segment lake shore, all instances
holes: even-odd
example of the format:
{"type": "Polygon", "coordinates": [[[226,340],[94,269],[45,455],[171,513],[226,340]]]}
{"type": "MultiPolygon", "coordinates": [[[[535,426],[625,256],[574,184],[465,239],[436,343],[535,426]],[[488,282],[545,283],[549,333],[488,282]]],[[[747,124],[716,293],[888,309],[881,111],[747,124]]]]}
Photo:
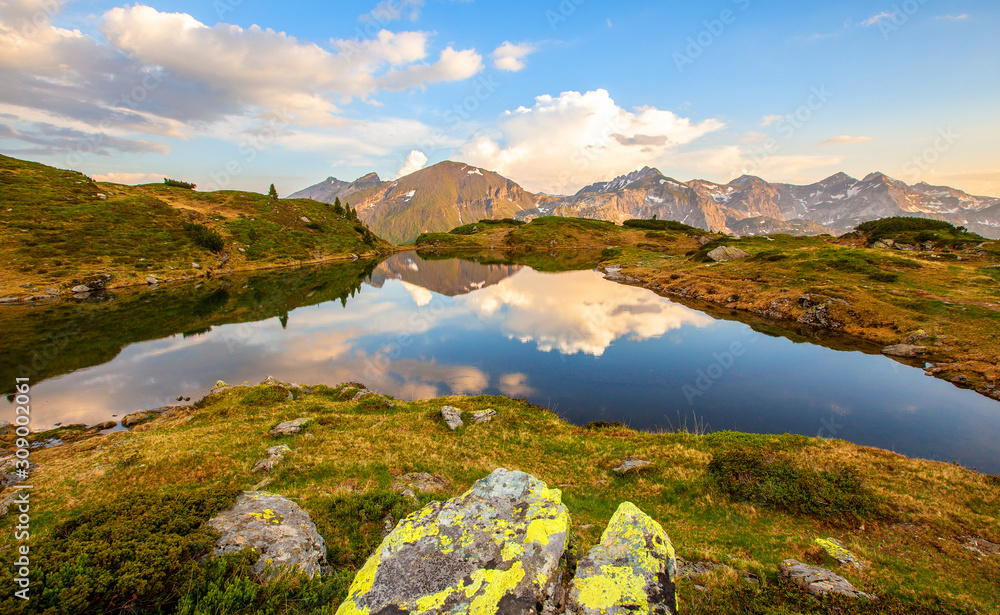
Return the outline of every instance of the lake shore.
{"type": "MultiPolygon", "coordinates": [[[[40,552],[36,565],[47,572],[59,559],[44,549],[64,521],[82,516],[122,524],[97,512],[133,498],[189,497],[219,488],[233,496],[241,489],[263,489],[293,499],[308,513],[327,543],[326,604],[334,611],[355,574],[380,541],[385,516],[396,522],[429,502],[454,497],[498,467],[524,471],[559,489],[572,517],[572,531],[581,553],[593,546],[620,501],[631,501],[663,525],[681,558],[692,565],[692,575],[678,580],[678,597],[687,613],[717,612],[764,600],[791,608],[799,594],[784,590],[777,565],[787,557],[834,569],[861,590],[877,595],[879,612],[992,612],[1000,555],[987,550],[1000,539],[999,479],[952,464],[921,460],[837,440],[734,433],[645,433],[614,424],[571,425],[543,407],[500,396],[450,397],[401,402],[352,384],[335,387],[295,385],[269,379],[257,386],[219,384],[213,393],[192,406],[136,414],[130,418],[131,430],[106,434],[71,426],[30,437],[38,442],[59,438],[60,445],[32,450],[34,498],[47,504],[32,517],[40,552]],[[838,563],[817,546],[816,538],[834,537],[868,567],[859,569],[838,563]],[[403,476],[416,471],[433,475],[437,485],[408,498],[393,490],[403,476]],[[612,470],[627,456],[652,463],[645,470],[621,475],[612,470]],[[266,470],[260,469],[271,447],[284,444],[289,449],[266,470]],[[443,406],[454,408],[464,424],[451,430],[441,412],[443,406]],[[273,428],[290,420],[299,426],[278,436],[273,428]]],[[[165,583],[179,592],[187,586],[167,570],[165,583]]],[[[139,534],[137,541],[164,539],[155,534],[139,534]]],[[[62,548],[73,554],[72,531],[62,548]]],[[[13,445],[12,434],[0,440],[5,449],[13,445]]],[[[14,523],[9,514],[0,524],[14,523]]]]}

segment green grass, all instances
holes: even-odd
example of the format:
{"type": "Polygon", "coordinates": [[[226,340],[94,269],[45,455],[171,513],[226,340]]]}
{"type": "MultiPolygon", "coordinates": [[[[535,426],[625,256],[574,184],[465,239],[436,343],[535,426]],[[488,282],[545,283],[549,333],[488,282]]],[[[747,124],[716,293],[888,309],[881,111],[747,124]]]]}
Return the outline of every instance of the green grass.
{"type": "MultiPolygon", "coordinates": [[[[72,446],[36,450],[36,498],[45,503],[31,519],[40,545],[58,544],[60,553],[37,569],[74,571],[81,553],[131,544],[134,556],[122,550],[112,561],[124,571],[148,568],[169,608],[151,612],[297,614],[334,612],[355,573],[378,543],[385,515],[396,521],[430,502],[457,496],[497,467],[526,471],[560,490],[572,516],[574,540],[583,553],[594,544],[619,503],[629,499],[662,524],[683,558],[720,562],[757,573],[761,585],[750,587],[737,575],[717,574],[701,581],[710,591],[696,593],[690,580],[678,584],[684,612],[823,612],[829,606],[847,613],[960,612],[967,605],[992,613],[1000,558],[975,558],[961,546],[962,535],[996,540],[1000,530],[1000,497],[993,479],[955,465],[916,460],[839,441],[786,435],[639,433],[617,424],[577,428],[538,406],[498,396],[452,397],[412,402],[396,401],[392,409],[351,401],[359,384],[298,391],[293,400],[272,395],[270,386],[233,388],[207,397],[184,417],[157,419],[145,431],[77,439],[72,446]],[[149,501],[174,514],[173,501],[253,486],[261,478],[249,470],[277,440],[266,435],[269,425],[304,415],[315,417],[306,434],[279,439],[294,450],[270,475],[268,490],[292,498],[307,511],[326,541],[331,576],[264,588],[251,581],[246,555],[195,568],[189,562],[206,540],[195,521],[207,515],[208,506],[177,513],[177,526],[163,527],[149,501]],[[873,566],[862,574],[832,566],[862,589],[879,595],[878,611],[866,604],[813,603],[778,579],[777,563],[788,557],[810,562],[817,558],[813,538],[835,536],[873,566]],[[390,490],[395,476],[419,470],[443,475],[452,487],[408,501],[390,490]],[[493,422],[449,431],[440,418],[440,406],[448,404],[468,414],[489,408],[499,411],[493,422]],[[622,478],[610,470],[625,456],[637,456],[655,463],[651,472],[622,478]],[[175,546],[191,545],[167,565],[159,561],[175,546]],[[92,519],[83,534],[82,525],[62,525],[69,520],[92,519]],[[247,406],[246,398],[269,400],[265,406],[247,406]]],[[[104,576],[95,571],[64,578],[73,588],[111,588],[83,595],[88,603],[76,607],[115,612],[118,582],[130,588],[139,575],[104,576]]],[[[11,540],[10,518],[0,521],[0,534],[11,540]]],[[[44,602],[19,607],[26,613],[42,612],[44,602]]]]}

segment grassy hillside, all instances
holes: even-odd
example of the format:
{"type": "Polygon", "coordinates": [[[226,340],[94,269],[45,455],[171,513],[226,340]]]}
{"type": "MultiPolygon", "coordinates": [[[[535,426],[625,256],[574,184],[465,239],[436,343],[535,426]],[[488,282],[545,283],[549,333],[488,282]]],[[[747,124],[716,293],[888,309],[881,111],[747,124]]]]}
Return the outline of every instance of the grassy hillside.
{"type": "MultiPolygon", "coordinates": [[[[333,614],[356,571],[379,543],[384,516],[397,520],[431,501],[457,496],[497,467],[526,471],[560,490],[572,517],[574,542],[581,553],[592,547],[620,501],[631,500],[663,525],[681,558],[717,569],[677,583],[681,613],[996,613],[1000,554],[967,549],[974,538],[1000,542],[1000,482],[956,465],[912,459],[835,440],[738,434],[640,433],[615,425],[573,427],[542,407],[502,397],[455,397],[390,404],[377,394],[354,401],[354,386],[298,388],[265,385],[228,389],[172,416],[129,431],[102,436],[66,428],[37,438],[61,435],[68,445],[34,451],[33,500],[45,504],[32,510],[34,588],[46,588],[29,603],[0,596],[0,611],[7,613],[118,613],[155,604],[152,613],[333,614]],[[196,562],[214,540],[202,521],[232,502],[238,490],[260,485],[295,500],[308,512],[326,541],[331,574],[322,580],[287,582],[264,589],[256,584],[246,558],[237,556],[203,567],[196,562]],[[778,578],[777,563],[790,557],[830,567],[878,599],[873,602],[819,602],[787,586],[778,578]],[[421,471],[442,475],[451,484],[445,491],[411,500],[391,491],[394,476],[421,471]],[[446,403],[467,413],[492,408],[499,412],[494,422],[448,431],[439,414],[446,403]],[[813,540],[834,537],[871,567],[861,571],[836,565],[813,540]],[[250,470],[278,442],[292,447],[285,461],[265,477],[250,470]],[[274,438],[265,434],[277,422],[302,416],[315,419],[302,435],[274,438]],[[638,456],[656,464],[643,474],[620,477],[610,470],[625,456],[638,456]]],[[[0,522],[4,546],[12,542],[14,518],[9,512],[0,522]]],[[[11,587],[11,568],[0,569],[0,585],[11,587]]]]}
{"type": "Polygon", "coordinates": [[[372,255],[392,248],[360,224],[334,215],[330,206],[310,200],[272,200],[265,195],[235,191],[201,192],[159,184],[132,186],[95,182],[81,174],[0,155],[0,296],[40,294],[50,289],[62,292],[94,276],[111,273],[113,286],[142,282],[150,274],[162,280],[204,275],[213,271],[251,269],[355,255],[372,255]]]}

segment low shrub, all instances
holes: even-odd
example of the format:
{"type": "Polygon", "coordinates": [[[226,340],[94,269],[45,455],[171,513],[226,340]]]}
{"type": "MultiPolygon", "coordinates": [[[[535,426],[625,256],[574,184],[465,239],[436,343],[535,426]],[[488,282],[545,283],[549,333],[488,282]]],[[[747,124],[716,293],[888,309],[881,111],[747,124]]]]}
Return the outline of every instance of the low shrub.
{"type": "Polygon", "coordinates": [[[217,232],[201,224],[193,223],[187,223],[184,227],[189,234],[193,242],[197,245],[218,254],[224,249],[225,243],[221,235],[217,232]]]}

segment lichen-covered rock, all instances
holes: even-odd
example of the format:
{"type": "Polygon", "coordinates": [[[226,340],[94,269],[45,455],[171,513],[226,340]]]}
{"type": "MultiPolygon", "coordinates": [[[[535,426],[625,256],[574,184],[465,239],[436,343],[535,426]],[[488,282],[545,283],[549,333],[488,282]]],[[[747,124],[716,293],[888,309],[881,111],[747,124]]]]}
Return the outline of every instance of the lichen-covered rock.
{"type": "Polygon", "coordinates": [[[653,463],[639,458],[631,457],[625,457],[618,466],[614,467],[613,471],[618,474],[623,475],[630,473],[638,473],[645,469],[652,467],[653,463]]]}
{"type": "Polygon", "coordinates": [[[539,607],[552,601],[561,578],[560,560],[566,545],[570,519],[567,509],[561,502],[561,492],[522,472],[498,469],[489,476],[476,482],[467,493],[446,502],[434,502],[401,521],[364,565],[351,585],[347,598],[338,611],[338,615],[354,615],[415,613],[448,613],[536,615],[539,607]]]}
{"type": "Polygon", "coordinates": [[[830,538],[824,539],[818,538],[813,541],[824,549],[830,556],[838,561],[841,565],[852,566],[858,569],[862,569],[867,568],[867,564],[863,562],[846,548],[843,543],[834,538],[830,538]]]}
{"type": "Polygon", "coordinates": [[[154,415],[147,411],[139,411],[127,415],[122,419],[121,423],[123,427],[130,428],[153,420],[154,415]]]}
{"type": "Polygon", "coordinates": [[[675,553],[669,538],[660,525],[630,502],[625,502],[620,505],[603,534],[600,543],[580,561],[571,586],[566,612],[581,615],[657,614],[664,615],[676,613],[675,583],[676,567],[675,553]]]}
{"type": "Polygon", "coordinates": [[[708,258],[716,262],[724,262],[746,258],[750,256],[750,254],[738,248],[734,248],[726,246],[721,246],[714,249],[708,253],[708,258]]]}
{"type": "Polygon", "coordinates": [[[493,420],[497,415],[497,411],[493,409],[488,409],[484,411],[473,413],[473,419],[474,423],[478,424],[487,423],[493,420]]]}
{"type": "Polygon", "coordinates": [[[325,544],[308,514],[293,502],[279,495],[258,491],[244,491],[238,498],[233,508],[218,515],[209,521],[209,525],[220,532],[221,536],[216,543],[215,554],[219,555],[238,552],[246,548],[252,548],[261,554],[254,566],[254,571],[264,579],[273,580],[289,572],[297,570],[311,577],[319,574],[325,561],[325,544]]]}
{"type": "Polygon", "coordinates": [[[301,429],[312,421],[312,419],[304,417],[290,421],[283,422],[271,429],[268,433],[273,436],[290,435],[294,435],[300,433],[301,429]]]}
{"type": "Polygon", "coordinates": [[[846,579],[826,569],[805,564],[793,559],[787,559],[778,564],[781,574],[802,589],[813,595],[824,595],[830,593],[840,594],[852,598],[865,598],[871,600],[874,596],[858,590],[846,579]]]}
{"type": "Polygon", "coordinates": [[[454,430],[465,425],[461,417],[461,410],[451,406],[443,406],[441,409],[441,414],[449,428],[449,429],[454,430]]]}

